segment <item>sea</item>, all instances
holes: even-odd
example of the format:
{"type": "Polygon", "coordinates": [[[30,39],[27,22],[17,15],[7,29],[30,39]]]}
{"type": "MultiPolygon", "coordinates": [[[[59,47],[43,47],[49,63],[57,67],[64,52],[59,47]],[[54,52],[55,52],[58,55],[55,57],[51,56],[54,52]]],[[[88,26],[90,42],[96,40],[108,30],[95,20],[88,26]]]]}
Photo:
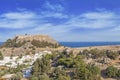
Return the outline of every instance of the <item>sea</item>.
{"type": "Polygon", "coordinates": [[[120,42],[59,42],[61,45],[74,48],[81,47],[87,47],[98,46],[102,46],[115,45],[120,45],[120,42]]]}
{"type": "MultiPolygon", "coordinates": [[[[98,46],[102,46],[115,45],[120,45],[120,42],[58,42],[62,45],[68,47],[76,48],[79,47],[87,47],[98,46]]],[[[4,44],[2,43],[4,42],[0,42],[0,45],[4,44]]]]}
{"type": "Polygon", "coordinates": [[[4,44],[2,43],[4,42],[0,42],[0,45],[4,44]]]}

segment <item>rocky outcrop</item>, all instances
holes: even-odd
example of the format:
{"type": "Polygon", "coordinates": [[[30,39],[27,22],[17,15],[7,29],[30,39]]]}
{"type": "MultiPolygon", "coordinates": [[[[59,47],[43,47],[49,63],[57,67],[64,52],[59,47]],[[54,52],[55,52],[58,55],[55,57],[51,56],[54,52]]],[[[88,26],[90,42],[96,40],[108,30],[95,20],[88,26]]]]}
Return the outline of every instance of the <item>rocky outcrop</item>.
{"type": "Polygon", "coordinates": [[[4,47],[10,47],[8,48],[13,47],[18,47],[16,48],[24,46],[25,47],[32,47],[33,46],[41,48],[50,47],[58,47],[59,45],[59,43],[51,37],[47,35],[21,35],[17,36],[13,37],[15,38],[9,39],[1,46],[4,47]]]}
{"type": "Polygon", "coordinates": [[[20,36],[15,36],[17,37],[13,38],[13,40],[16,39],[16,42],[22,41],[20,42],[27,41],[31,41],[35,40],[42,41],[46,41],[53,44],[58,44],[58,42],[51,37],[47,35],[18,35],[20,36]]]}
{"type": "Polygon", "coordinates": [[[0,47],[0,51],[4,54],[2,55],[8,56],[12,55],[16,56],[19,55],[34,54],[37,52],[39,52],[41,48],[44,49],[42,48],[46,49],[50,49],[50,48],[54,49],[60,47],[59,43],[51,37],[47,35],[20,35],[16,36],[14,38],[10,39],[9,39],[0,47]]]}

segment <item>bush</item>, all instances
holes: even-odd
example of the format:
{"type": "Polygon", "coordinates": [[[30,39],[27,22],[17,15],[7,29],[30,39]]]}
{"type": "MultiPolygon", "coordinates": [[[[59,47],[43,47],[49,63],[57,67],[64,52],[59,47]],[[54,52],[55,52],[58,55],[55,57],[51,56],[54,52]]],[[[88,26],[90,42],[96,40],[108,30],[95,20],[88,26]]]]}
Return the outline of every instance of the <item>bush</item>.
{"type": "Polygon", "coordinates": [[[73,59],[71,58],[60,58],[58,61],[58,65],[63,65],[68,68],[72,67],[73,63],[73,59]]]}
{"type": "Polygon", "coordinates": [[[32,75],[38,76],[39,75],[43,74],[44,73],[48,73],[50,71],[51,67],[50,63],[50,59],[48,59],[45,57],[41,58],[43,59],[38,59],[34,62],[32,70],[32,75]]]}
{"type": "Polygon", "coordinates": [[[68,74],[66,73],[64,69],[56,68],[55,68],[52,73],[52,76],[53,80],[71,80],[68,74]]]}
{"type": "Polygon", "coordinates": [[[16,76],[12,76],[10,80],[21,80],[20,77],[15,75],[16,76]]]}
{"type": "Polygon", "coordinates": [[[113,78],[117,77],[118,69],[112,66],[110,66],[106,69],[106,73],[107,77],[113,78]]]}
{"type": "Polygon", "coordinates": [[[120,70],[119,68],[117,75],[120,79],[120,70]]]}
{"type": "Polygon", "coordinates": [[[2,52],[0,50],[0,60],[3,60],[4,58],[2,52]]]}
{"type": "Polygon", "coordinates": [[[90,64],[86,65],[84,62],[81,62],[78,64],[77,65],[75,68],[73,79],[76,79],[79,80],[77,79],[82,80],[101,80],[100,75],[100,70],[97,66],[90,64]]]}
{"type": "Polygon", "coordinates": [[[49,42],[45,41],[33,40],[32,40],[31,44],[35,46],[40,48],[44,48],[49,47],[56,48],[60,45],[56,44],[53,44],[49,42]]]}
{"type": "Polygon", "coordinates": [[[39,76],[39,80],[50,80],[48,75],[47,74],[43,74],[39,76]]]}
{"type": "Polygon", "coordinates": [[[31,80],[39,80],[38,77],[37,77],[33,75],[28,79],[31,80]]]}
{"type": "Polygon", "coordinates": [[[107,57],[111,58],[112,59],[116,59],[119,55],[119,53],[117,52],[113,52],[111,51],[107,53],[107,57]]]}
{"type": "Polygon", "coordinates": [[[105,57],[106,56],[106,52],[104,51],[103,51],[96,49],[91,49],[90,52],[92,55],[92,57],[96,59],[97,58],[105,57]]]}
{"type": "Polygon", "coordinates": [[[20,47],[26,43],[26,41],[20,42],[16,42],[16,40],[17,38],[13,39],[14,40],[10,39],[9,39],[1,46],[4,47],[20,47]]]}
{"type": "Polygon", "coordinates": [[[97,67],[97,66],[90,64],[88,64],[87,67],[88,70],[94,75],[100,74],[100,68],[97,67]]]}

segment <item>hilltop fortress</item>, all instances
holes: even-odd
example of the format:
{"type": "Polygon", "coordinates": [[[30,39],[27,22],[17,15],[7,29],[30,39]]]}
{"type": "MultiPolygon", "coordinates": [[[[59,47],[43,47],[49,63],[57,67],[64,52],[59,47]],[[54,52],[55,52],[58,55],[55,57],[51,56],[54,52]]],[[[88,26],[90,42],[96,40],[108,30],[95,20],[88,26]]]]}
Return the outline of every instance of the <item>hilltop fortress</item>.
{"type": "Polygon", "coordinates": [[[0,50],[3,54],[4,52],[4,55],[10,56],[11,55],[19,55],[23,54],[21,55],[29,54],[33,54],[40,51],[40,49],[44,49],[42,48],[46,49],[47,47],[47,49],[54,48],[52,49],[60,47],[59,43],[51,37],[47,35],[16,35],[18,36],[13,37],[15,38],[9,39],[2,45],[1,44],[1,48],[0,50]]]}
{"type": "Polygon", "coordinates": [[[22,41],[26,41],[24,40],[29,41],[36,40],[41,41],[45,41],[49,42],[53,44],[58,44],[58,42],[51,37],[47,35],[17,35],[19,36],[14,36],[16,37],[12,39],[16,39],[17,42],[22,41]]]}

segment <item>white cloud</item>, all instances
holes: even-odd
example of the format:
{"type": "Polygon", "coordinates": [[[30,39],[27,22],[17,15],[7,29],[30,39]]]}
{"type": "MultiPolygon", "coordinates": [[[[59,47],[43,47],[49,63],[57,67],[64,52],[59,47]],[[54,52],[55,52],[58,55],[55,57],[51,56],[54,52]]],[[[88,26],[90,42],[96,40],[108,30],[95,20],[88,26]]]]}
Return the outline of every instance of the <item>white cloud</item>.
{"type": "MultiPolygon", "coordinates": [[[[112,19],[117,18],[118,18],[118,15],[114,14],[116,13],[105,11],[97,11],[99,12],[94,12],[84,13],[80,16],[83,17],[84,17],[88,19],[109,19],[114,18],[112,19]]],[[[119,18],[120,18],[120,17],[119,16],[119,18]]]]}
{"type": "Polygon", "coordinates": [[[43,6],[44,7],[48,10],[52,11],[56,11],[59,12],[60,10],[60,12],[64,10],[64,7],[60,4],[53,4],[48,1],[47,0],[43,6]]]}
{"type": "Polygon", "coordinates": [[[0,16],[1,17],[9,19],[30,19],[36,17],[36,14],[28,11],[23,11],[25,12],[12,12],[6,13],[0,16]]]}
{"type": "Polygon", "coordinates": [[[74,27],[81,28],[86,28],[95,29],[106,28],[117,27],[120,23],[119,19],[120,21],[120,16],[115,13],[111,12],[90,12],[88,13],[84,13],[78,16],[72,16],[74,17],[70,19],[66,24],[67,24],[74,27]]]}
{"type": "Polygon", "coordinates": [[[5,13],[0,15],[0,28],[4,28],[17,29],[28,28],[32,27],[36,27],[44,23],[45,25],[46,23],[44,22],[47,22],[47,19],[45,18],[58,18],[59,19],[68,18],[68,16],[61,13],[51,12],[53,13],[49,12],[43,12],[41,13],[37,12],[39,13],[34,12],[25,11],[21,12],[13,12],[5,13]]]}
{"type": "MultiPolygon", "coordinates": [[[[25,10],[23,11],[13,12],[5,13],[0,15],[0,28],[13,29],[12,32],[4,32],[10,35],[5,35],[8,36],[2,39],[6,40],[5,39],[12,36],[16,34],[24,34],[26,33],[31,34],[35,34],[39,33],[52,35],[53,36],[58,40],[65,40],[70,39],[70,41],[73,40],[90,40],[94,39],[95,40],[99,39],[100,41],[100,38],[103,39],[102,37],[104,36],[104,32],[100,31],[93,31],[92,33],[88,33],[82,34],[83,31],[77,32],[78,33],[74,32],[72,33],[71,31],[75,29],[82,29],[80,28],[89,29],[93,29],[91,30],[100,29],[107,29],[105,28],[109,29],[105,31],[106,33],[105,38],[106,36],[106,40],[108,39],[107,36],[107,35],[111,35],[109,34],[116,31],[116,30],[120,30],[120,16],[117,14],[113,12],[102,11],[90,12],[77,15],[68,15],[61,12],[51,12],[47,11],[39,12],[32,12],[25,10]],[[64,23],[56,24],[55,26],[54,22],[50,22],[46,19],[48,18],[54,18],[63,19],[67,19],[67,21],[62,22],[64,23]],[[95,39],[95,38],[89,36],[99,37],[95,39]],[[79,35],[80,37],[80,38],[78,37],[79,35]],[[16,29],[15,31],[13,30],[16,29]],[[59,35],[59,39],[58,37],[59,35]],[[21,29],[23,30],[20,30],[21,29]],[[79,33],[81,34],[78,34],[79,33]]],[[[115,34],[114,32],[113,36],[115,36],[115,34]]],[[[119,32],[116,33],[117,35],[119,32]]]]}
{"type": "Polygon", "coordinates": [[[62,19],[70,17],[69,16],[65,14],[58,12],[54,12],[44,11],[46,12],[41,12],[41,18],[57,18],[62,19]]]}
{"type": "Polygon", "coordinates": [[[13,12],[5,13],[0,15],[0,28],[6,28],[15,29],[26,28],[36,26],[37,22],[38,22],[37,19],[37,15],[35,13],[31,12],[27,11],[29,12],[26,11],[24,12],[13,12]]]}
{"type": "Polygon", "coordinates": [[[0,28],[5,28],[16,29],[20,29],[29,28],[36,27],[46,24],[47,21],[48,23],[47,18],[51,18],[64,19],[69,17],[61,12],[65,9],[64,8],[61,4],[52,4],[48,1],[46,1],[43,6],[43,7],[47,9],[48,10],[36,12],[32,12],[25,9],[22,9],[18,8],[18,11],[14,12],[11,12],[0,14],[0,28]]]}

